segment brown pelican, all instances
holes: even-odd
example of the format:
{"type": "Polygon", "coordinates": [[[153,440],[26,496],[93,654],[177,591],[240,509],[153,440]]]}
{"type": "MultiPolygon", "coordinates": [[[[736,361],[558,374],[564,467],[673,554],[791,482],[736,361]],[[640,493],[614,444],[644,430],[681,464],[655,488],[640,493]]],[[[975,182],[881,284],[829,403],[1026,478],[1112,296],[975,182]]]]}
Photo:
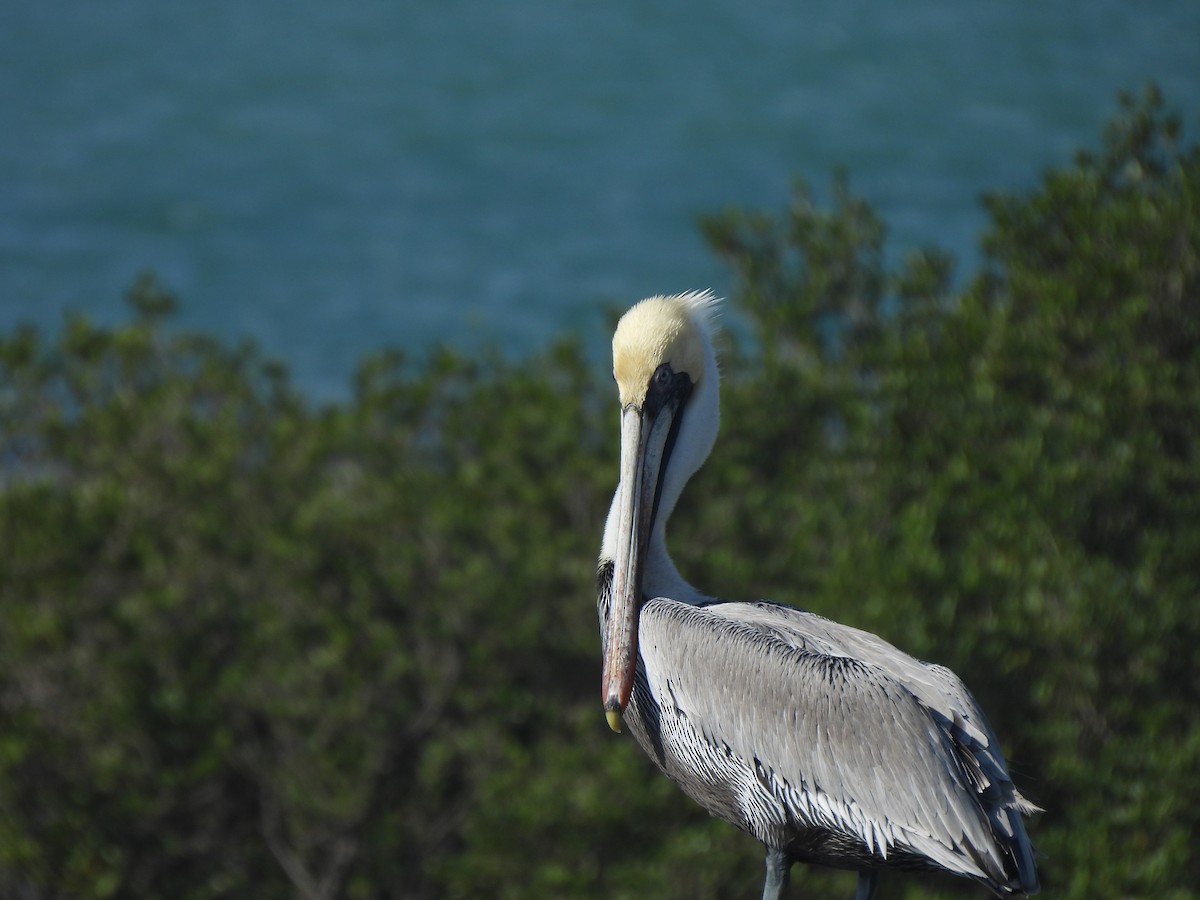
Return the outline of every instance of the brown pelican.
{"type": "Polygon", "coordinates": [[[655,764],[705,810],[753,835],[767,847],[764,899],[781,897],[794,861],[815,863],[858,871],[857,900],[872,898],[879,870],[937,868],[980,882],[1000,896],[1030,894],[1039,890],[1034,855],[1020,816],[1039,811],[1014,788],[995,735],[970,692],[949,669],[913,659],[875,635],[774,602],[721,603],[690,586],[679,574],[665,547],[665,525],[687,480],[707,458],[718,431],[718,373],[711,337],[715,298],[708,292],[644,299],[621,317],[613,341],[613,364],[620,400],[620,479],[606,523],[598,572],[598,606],[603,649],[602,697],[609,725],[618,732],[623,722],[655,764]]]}

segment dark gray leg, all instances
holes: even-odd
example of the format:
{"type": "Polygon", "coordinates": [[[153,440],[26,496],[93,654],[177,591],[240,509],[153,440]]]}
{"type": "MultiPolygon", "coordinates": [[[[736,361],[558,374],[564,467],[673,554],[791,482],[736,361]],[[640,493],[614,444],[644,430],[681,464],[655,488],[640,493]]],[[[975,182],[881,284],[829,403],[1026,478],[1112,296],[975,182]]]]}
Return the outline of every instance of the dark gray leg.
{"type": "Polygon", "coordinates": [[[789,880],[791,861],[784,851],[768,847],[765,860],[766,868],[766,877],[762,896],[764,900],[781,900],[789,880]]]}
{"type": "Polygon", "coordinates": [[[872,900],[876,890],[878,875],[877,870],[860,870],[858,874],[858,879],[855,897],[855,900],[872,900]]]}

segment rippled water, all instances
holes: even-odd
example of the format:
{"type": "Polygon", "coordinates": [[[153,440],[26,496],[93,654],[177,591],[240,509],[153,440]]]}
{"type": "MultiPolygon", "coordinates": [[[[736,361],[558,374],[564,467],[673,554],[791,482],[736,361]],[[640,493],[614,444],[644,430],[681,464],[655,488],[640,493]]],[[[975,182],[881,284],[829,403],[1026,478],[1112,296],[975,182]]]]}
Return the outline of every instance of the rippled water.
{"type": "Polygon", "coordinates": [[[380,346],[494,342],[523,353],[566,329],[583,330],[601,345],[602,302],[709,285],[726,290],[730,278],[698,239],[695,216],[728,205],[780,208],[796,175],[823,187],[837,165],[886,217],[896,252],[934,242],[973,262],[982,191],[1030,186],[1042,169],[1097,141],[1119,91],[1158,81],[1195,136],[1200,100],[1200,4],[1194,1],[1029,3],[915,0],[903,3],[694,0],[689,3],[375,0],[337,5],[308,0],[166,4],[145,0],[6,4],[0,47],[0,328],[26,318],[52,326],[68,308],[111,322],[123,316],[122,293],[139,271],[152,269],[183,298],[183,322],[260,342],[317,395],[337,396],[360,353],[380,346]]]}

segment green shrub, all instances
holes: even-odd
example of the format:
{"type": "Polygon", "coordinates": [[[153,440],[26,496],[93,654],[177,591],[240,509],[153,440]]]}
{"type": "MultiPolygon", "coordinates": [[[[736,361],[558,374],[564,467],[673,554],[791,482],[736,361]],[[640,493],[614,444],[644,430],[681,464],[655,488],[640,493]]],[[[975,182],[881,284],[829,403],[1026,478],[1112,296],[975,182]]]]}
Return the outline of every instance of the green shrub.
{"type": "MultiPolygon", "coordinates": [[[[315,409],[260,352],[169,328],[173,299],[149,278],[134,286],[130,322],[106,329],[74,317],[54,339],[24,328],[0,339],[0,895],[20,897],[512,897],[755,896],[762,878],[758,844],[693,808],[631,745],[608,734],[599,703],[593,563],[616,474],[616,400],[603,366],[589,367],[572,341],[518,363],[441,351],[414,362],[386,353],[363,362],[349,401],[315,409]]],[[[747,323],[752,351],[725,340],[723,430],[712,459],[685,494],[670,533],[682,571],[700,586],[733,600],[772,596],[877,631],[909,651],[955,667],[992,715],[1023,791],[1048,810],[1032,827],[1048,897],[1193,897],[1200,869],[1190,845],[1200,826],[1200,624],[1200,414],[1200,155],[1153,93],[1127,106],[1100,150],[1046,176],[1030,194],[989,198],[982,271],[956,285],[948,257],[932,250],[890,267],[882,221],[838,179],[827,210],[801,184],[783,215],[732,211],[704,220],[704,233],[741,279],[730,309],[747,323]]],[[[880,896],[962,896],[966,883],[935,876],[885,879],[880,896]]],[[[797,872],[803,891],[850,894],[847,874],[797,872]]]]}

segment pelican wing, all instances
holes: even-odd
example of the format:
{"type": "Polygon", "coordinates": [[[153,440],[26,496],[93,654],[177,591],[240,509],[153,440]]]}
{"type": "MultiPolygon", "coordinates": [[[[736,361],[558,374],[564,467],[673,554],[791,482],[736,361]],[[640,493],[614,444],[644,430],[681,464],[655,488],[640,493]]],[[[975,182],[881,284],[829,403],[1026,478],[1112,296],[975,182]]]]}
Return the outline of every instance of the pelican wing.
{"type": "Polygon", "coordinates": [[[916,659],[874,634],[778,603],[761,601],[752,603],[720,603],[706,607],[712,612],[768,633],[798,649],[856,659],[880,668],[910,691],[935,717],[948,723],[955,743],[968,756],[971,767],[980,770],[972,773],[975,787],[990,808],[1015,809],[1026,815],[1042,811],[1019,794],[1012,782],[996,736],[982,709],[958,676],[948,668],[916,659]]]}
{"type": "MultiPolygon", "coordinates": [[[[966,689],[945,686],[947,670],[926,666],[874,636],[798,610],[772,604],[718,604],[696,607],[661,597],[644,603],[638,635],[647,687],[673,729],[660,739],[697,758],[695,743],[699,739],[709,759],[696,764],[697,779],[733,778],[741,783],[723,788],[739,793],[747,826],[768,843],[788,834],[793,822],[828,828],[861,840],[868,854],[885,858],[896,851],[920,854],[952,871],[1016,888],[1011,852],[999,844],[985,794],[998,788],[998,771],[1012,788],[990,732],[973,701],[962,710],[966,689]]],[[[1002,832],[1021,827],[1018,814],[1002,815],[1002,832]]],[[[1023,829],[1015,839],[1028,848],[1023,829]]]]}

